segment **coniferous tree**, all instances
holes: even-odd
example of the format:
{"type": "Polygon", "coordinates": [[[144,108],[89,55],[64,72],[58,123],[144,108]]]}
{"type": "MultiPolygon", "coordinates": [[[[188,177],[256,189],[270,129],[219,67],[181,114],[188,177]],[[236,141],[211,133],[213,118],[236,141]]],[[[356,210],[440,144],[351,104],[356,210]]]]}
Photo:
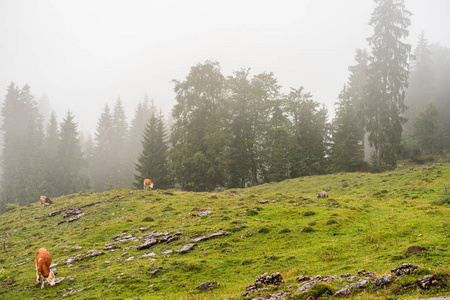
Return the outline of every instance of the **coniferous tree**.
{"type": "Polygon", "coordinates": [[[135,171],[134,167],[137,161],[137,157],[142,151],[142,135],[148,120],[150,116],[150,112],[148,96],[146,94],[143,101],[138,103],[133,120],[131,122],[128,134],[128,138],[125,156],[125,161],[124,165],[123,176],[127,181],[127,186],[133,186],[134,171],[135,171]]]}
{"type": "Polygon", "coordinates": [[[376,167],[380,170],[384,165],[392,167],[396,165],[396,158],[399,152],[402,127],[405,121],[403,115],[405,108],[404,100],[407,83],[409,68],[408,62],[410,50],[410,45],[402,42],[408,35],[407,29],[410,24],[409,13],[405,8],[403,0],[374,0],[377,4],[369,23],[374,29],[374,33],[368,40],[371,47],[371,52],[369,72],[369,97],[367,102],[365,115],[367,119],[366,128],[370,145],[375,148],[375,155],[376,167]]]}
{"type": "Polygon", "coordinates": [[[126,117],[122,102],[120,98],[118,98],[115,104],[112,116],[112,131],[113,157],[112,159],[114,163],[115,175],[114,181],[116,187],[129,187],[129,179],[125,177],[125,173],[126,149],[126,145],[125,141],[127,140],[128,128],[126,117]]]}
{"type": "Polygon", "coordinates": [[[58,182],[57,180],[58,195],[63,195],[82,191],[83,192],[91,190],[91,179],[89,175],[87,163],[83,156],[79,139],[79,134],[77,129],[77,125],[74,121],[74,117],[70,111],[68,111],[66,116],[60,126],[60,136],[57,155],[56,159],[58,163],[58,182]]]}
{"type": "Polygon", "coordinates": [[[172,146],[171,153],[171,169],[177,182],[183,189],[198,191],[205,191],[212,190],[218,186],[224,186],[226,181],[226,164],[224,151],[226,143],[226,131],[224,126],[226,110],[224,90],[225,79],[221,73],[218,62],[208,62],[192,67],[185,81],[175,81],[175,90],[177,103],[173,109],[173,115],[175,122],[171,137],[172,146]]]}
{"type": "Polygon", "coordinates": [[[317,174],[324,174],[326,170],[326,163],[325,159],[327,151],[327,123],[326,125],[327,112],[325,108],[319,108],[319,104],[313,100],[310,93],[304,93],[304,87],[297,89],[292,89],[290,93],[286,96],[287,108],[287,112],[292,123],[292,140],[290,154],[290,177],[307,176],[317,174]]]}
{"type": "Polygon", "coordinates": [[[97,124],[95,136],[95,145],[92,162],[90,166],[93,180],[93,185],[94,191],[99,192],[113,188],[113,179],[115,176],[115,171],[114,166],[116,162],[114,160],[113,127],[113,121],[109,106],[106,104],[97,124]]]}
{"type": "Polygon", "coordinates": [[[413,137],[415,138],[417,146],[420,151],[425,154],[432,154],[436,153],[440,151],[444,148],[444,144],[446,140],[444,132],[442,128],[438,122],[438,112],[436,108],[433,104],[429,104],[428,107],[415,118],[413,124],[413,137]]]}
{"type": "Polygon", "coordinates": [[[49,188],[47,192],[43,192],[43,194],[51,198],[57,196],[57,188],[56,184],[58,181],[58,163],[56,159],[58,154],[59,140],[60,136],[58,123],[56,114],[53,110],[47,123],[44,147],[45,151],[45,168],[43,171],[46,179],[49,184],[49,188]]]}
{"type": "Polygon", "coordinates": [[[0,209],[3,210],[7,203],[14,203],[22,205],[36,201],[36,196],[41,190],[45,188],[45,183],[40,177],[43,166],[43,137],[42,118],[39,113],[34,98],[31,94],[29,85],[25,85],[21,90],[13,82],[8,87],[2,109],[3,122],[2,127],[4,141],[2,157],[2,196],[0,209]]]}
{"type": "Polygon", "coordinates": [[[169,175],[167,167],[168,159],[168,150],[166,129],[162,114],[156,115],[156,108],[152,105],[151,110],[151,114],[143,133],[142,145],[143,150],[138,157],[137,162],[135,165],[136,172],[134,176],[135,181],[134,186],[139,189],[142,189],[143,180],[147,178],[151,179],[156,188],[164,189],[169,187],[170,185],[169,175]]]}
{"type": "Polygon", "coordinates": [[[333,120],[330,157],[330,169],[335,172],[343,171],[348,172],[359,171],[363,163],[363,146],[359,116],[355,103],[348,94],[346,86],[345,85],[339,97],[339,101],[337,104],[335,120],[333,120]]]}

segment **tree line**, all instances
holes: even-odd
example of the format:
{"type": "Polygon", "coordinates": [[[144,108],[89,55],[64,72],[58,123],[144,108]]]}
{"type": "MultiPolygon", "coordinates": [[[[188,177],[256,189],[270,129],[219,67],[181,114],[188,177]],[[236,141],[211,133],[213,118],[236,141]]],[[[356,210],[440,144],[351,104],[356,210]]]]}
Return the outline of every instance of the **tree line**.
{"type": "Polygon", "coordinates": [[[373,35],[368,38],[369,51],[357,48],[355,58],[356,64],[349,67],[349,77],[338,97],[335,118],[329,123],[326,108],[320,105],[304,87],[291,88],[288,93],[283,93],[273,73],[268,72],[252,75],[250,69],[240,69],[227,76],[222,74],[219,62],[207,61],[193,66],[184,80],[173,80],[176,103],[173,108],[169,126],[168,121],[146,96],[137,106],[133,120],[128,123],[121,98],[117,99],[113,108],[105,106],[98,120],[94,137],[80,135],[74,116],[69,110],[60,124],[54,112],[46,125],[28,86],[20,88],[13,83],[8,87],[2,109],[2,122],[3,142],[0,211],[4,211],[8,203],[23,205],[36,201],[41,194],[51,197],[80,192],[98,192],[114,188],[142,188],[143,178],[151,178],[157,189],[174,187],[192,191],[208,191],[242,187],[310,175],[318,175],[333,172],[369,170],[380,171],[393,168],[401,155],[412,157],[422,154],[430,154],[448,149],[449,123],[445,113],[449,108],[450,49],[428,44],[423,34],[419,38],[418,45],[413,54],[404,40],[408,35],[409,13],[401,0],[378,0],[369,23],[374,29],[373,35]],[[364,156],[367,148],[372,149],[372,157],[364,156]]]}

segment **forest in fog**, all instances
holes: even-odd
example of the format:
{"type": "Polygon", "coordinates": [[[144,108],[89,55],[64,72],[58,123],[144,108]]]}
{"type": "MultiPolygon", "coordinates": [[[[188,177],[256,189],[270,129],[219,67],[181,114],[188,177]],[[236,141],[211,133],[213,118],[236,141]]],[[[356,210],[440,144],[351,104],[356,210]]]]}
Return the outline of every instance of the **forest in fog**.
{"type": "Polygon", "coordinates": [[[243,68],[223,75],[220,62],[209,60],[193,65],[184,79],[173,80],[175,103],[170,116],[165,116],[146,95],[136,107],[132,119],[127,119],[122,99],[118,97],[113,106],[105,105],[93,134],[83,134],[78,130],[77,117],[70,110],[62,117],[53,112],[45,121],[30,85],[18,86],[14,83],[7,86],[1,112],[1,151],[0,214],[11,204],[24,205],[37,201],[40,195],[52,197],[81,192],[99,192],[115,188],[142,188],[143,179],[150,178],[157,189],[176,188],[193,191],[218,191],[228,188],[238,188],[303,176],[342,172],[368,171],[377,172],[395,168],[399,159],[411,159],[417,162],[426,162],[436,154],[448,151],[450,146],[450,49],[435,43],[429,43],[424,32],[419,36],[414,46],[405,43],[410,23],[410,13],[406,10],[402,1],[379,1],[369,20],[374,32],[367,40],[367,49],[355,49],[355,63],[348,67],[348,78],[337,98],[334,118],[330,118],[327,108],[316,101],[306,86],[298,85],[285,94],[274,73],[269,71],[253,75],[250,69],[243,68]]]}

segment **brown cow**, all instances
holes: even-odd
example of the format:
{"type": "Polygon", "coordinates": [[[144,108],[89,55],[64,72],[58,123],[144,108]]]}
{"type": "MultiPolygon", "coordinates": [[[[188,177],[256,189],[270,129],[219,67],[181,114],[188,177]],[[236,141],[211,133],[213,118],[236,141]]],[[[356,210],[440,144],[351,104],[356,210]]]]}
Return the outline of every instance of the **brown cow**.
{"type": "Polygon", "coordinates": [[[147,190],[148,188],[152,189],[154,185],[153,184],[151,180],[149,179],[145,179],[144,182],[144,186],[143,184],[144,190],[147,190]]]}
{"type": "Polygon", "coordinates": [[[36,261],[36,280],[35,284],[39,284],[40,278],[42,278],[42,282],[41,289],[45,288],[44,287],[45,279],[51,286],[55,286],[55,281],[56,273],[50,270],[50,266],[51,264],[52,258],[48,250],[44,248],[40,248],[37,252],[35,257],[36,261]]]}
{"type": "Polygon", "coordinates": [[[53,203],[50,199],[49,197],[45,196],[40,196],[41,209],[42,207],[42,210],[45,206],[53,204],[53,203]]]}

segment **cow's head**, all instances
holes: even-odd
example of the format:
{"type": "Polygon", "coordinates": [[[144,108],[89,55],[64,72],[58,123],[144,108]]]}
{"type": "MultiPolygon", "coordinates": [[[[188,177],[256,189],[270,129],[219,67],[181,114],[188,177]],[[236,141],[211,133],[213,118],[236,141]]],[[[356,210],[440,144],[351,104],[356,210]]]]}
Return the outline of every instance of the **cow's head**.
{"type": "Polygon", "coordinates": [[[55,280],[57,273],[57,272],[50,271],[49,275],[46,279],[48,283],[52,286],[56,285],[55,284],[55,280]]]}

